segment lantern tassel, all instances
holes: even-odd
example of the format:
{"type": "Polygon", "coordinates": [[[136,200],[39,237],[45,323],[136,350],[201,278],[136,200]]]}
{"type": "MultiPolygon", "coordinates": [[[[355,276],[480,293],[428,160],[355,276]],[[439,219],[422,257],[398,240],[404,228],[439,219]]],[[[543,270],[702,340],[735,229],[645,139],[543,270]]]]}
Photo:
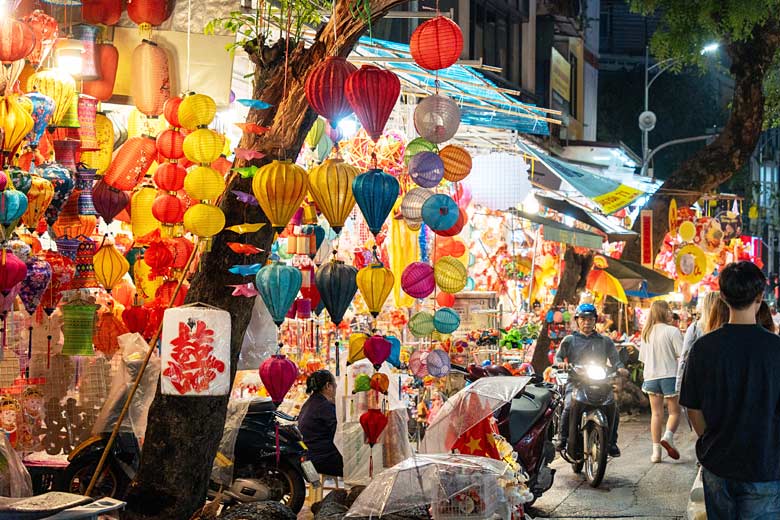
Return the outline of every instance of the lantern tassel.
{"type": "Polygon", "coordinates": [[[29,334],[28,335],[28,343],[27,362],[25,371],[25,375],[29,378],[31,360],[32,358],[32,343],[33,327],[31,324],[28,330],[29,334]]]}
{"type": "Polygon", "coordinates": [[[51,334],[47,336],[47,369],[50,369],[51,349],[51,344],[52,336],[51,334]]]}
{"type": "Polygon", "coordinates": [[[279,426],[278,421],[275,421],[275,446],[276,462],[277,468],[278,468],[280,461],[280,445],[279,430],[279,426]]]}
{"type": "Polygon", "coordinates": [[[369,473],[369,478],[373,478],[373,445],[371,445],[370,450],[370,454],[369,473]]]}

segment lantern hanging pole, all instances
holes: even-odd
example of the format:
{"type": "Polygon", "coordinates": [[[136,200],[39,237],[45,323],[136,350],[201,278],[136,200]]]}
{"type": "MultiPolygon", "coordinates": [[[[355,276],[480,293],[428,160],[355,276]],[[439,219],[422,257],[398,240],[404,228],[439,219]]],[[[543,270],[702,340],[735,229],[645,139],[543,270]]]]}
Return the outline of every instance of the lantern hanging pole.
{"type": "MultiPolygon", "coordinates": [[[[99,461],[86,490],[83,496],[90,496],[90,495],[98,481],[109,454],[119,432],[120,427],[128,411],[133,398],[138,388],[151,357],[155,350],[154,346],[158,339],[161,333],[163,325],[162,320],[156,330],[149,344],[149,347],[144,358],[134,382],[128,394],[122,409],[119,415],[99,461]]],[[[188,271],[199,249],[197,243],[178,279],[178,282],[169,302],[167,308],[171,308],[178,295],[188,271]]]]}

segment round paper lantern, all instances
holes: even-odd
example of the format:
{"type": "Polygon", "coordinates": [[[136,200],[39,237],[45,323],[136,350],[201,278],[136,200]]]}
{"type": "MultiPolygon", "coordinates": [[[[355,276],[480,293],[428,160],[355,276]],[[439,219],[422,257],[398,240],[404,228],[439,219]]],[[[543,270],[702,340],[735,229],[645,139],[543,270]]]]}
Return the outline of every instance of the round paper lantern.
{"type": "Polygon", "coordinates": [[[435,349],[428,353],[426,360],[426,366],[429,374],[433,377],[444,377],[448,375],[451,369],[451,363],[449,355],[446,351],[439,349],[435,349]]]}
{"type": "Polygon", "coordinates": [[[81,155],[81,161],[89,167],[95,169],[97,175],[103,175],[110,165],[113,154],[114,136],[114,132],[113,125],[106,115],[101,113],[96,113],[94,126],[97,145],[97,150],[91,151],[83,151],[81,155]]]}
{"type": "Polygon", "coordinates": [[[335,128],[340,120],[350,114],[353,110],[345,95],[345,83],[350,74],[356,72],[357,68],[342,57],[336,56],[327,56],[322,63],[310,70],[305,82],[305,95],[312,109],[330,122],[331,126],[335,128]]]}
{"type": "Polygon", "coordinates": [[[364,345],[364,350],[366,358],[370,361],[376,370],[379,370],[382,364],[389,356],[391,349],[391,343],[382,336],[378,335],[373,335],[367,339],[364,345]]]}
{"type": "Polygon", "coordinates": [[[472,159],[469,153],[462,147],[454,145],[448,145],[442,149],[439,153],[441,159],[444,167],[444,178],[451,182],[457,182],[463,180],[470,172],[472,168],[472,159]]]}
{"type": "Polygon", "coordinates": [[[45,95],[38,92],[32,92],[25,95],[32,103],[33,107],[31,114],[33,121],[33,128],[29,134],[25,137],[31,147],[36,148],[47,127],[55,108],[55,104],[53,99],[45,95]]]}
{"type": "Polygon", "coordinates": [[[420,24],[413,33],[410,39],[409,49],[414,61],[423,68],[430,70],[437,70],[449,67],[457,62],[463,50],[463,37],[460,27],[453,21],[446,17],[438,16],[420,24]]]}
{"type": "Polygon", "coordinates": [[[141,182],[157,156],[156,141],[147,135],[128,139],[119,149],[104,176],[103,182],[118,190],[129,191],[133,189],[141,182]]]}
{"type": "MultiPolygon", "coordinates": [[[[164,105],[170,96],[170,79],[167,53],[155,43],[145,39],[133,50],[131,66],[131,96],[136,107],[147,116],[156,116],[162,114],[164,105]]],[[[145,0],[134,0],[127,5],[130,12],[130,6],[145,0]]]]}
{"type": "Polygon", "coordinates": [[[53,99],[55,104],[55,109],[50,121],[50,126],[56,126],[70,108],[72,100],[76,94],[76,83],[72,76],[61,70],[57,69],[46,69],[33,73],[27,80],[27,92],[35,91],[45,95],[53,99]]]}
{"type": "Polygon", "coordinates": [[[403,197],[400,208],[401,214],[407,224],[417,225],[421,224],[423,220],[422,213],[423,204],[435,193],[427,188],[416,187],[410,190],[403,197]]]}
{"type": "Polygon", "coordinates": [[[445,230],[450,228],[455,225],[459,217],[459,209],[453,199],[449,196],[445,194],[434,194],[426,200],[422,207],[422,215],[424,223],[433,230],[445,230]]]}
{"type": "Polygon", "coordinates": [[[19,96],[12,94],[4,97],[0,102],[0,124],[2,128],[3,136],[3,150],[8,157],[15,151],[22,141],[33,129],[34,125],[34,121],[29,112],[23,108],[19,101],[19,96]]]}
{"type": "Polygon", "coordinates": [[[458,208],[459,216],[455,224],[451,227],[444,230],[433,230],[436,234],[441,236],[450,237],[454,236],[460,233],[467,222],[467,213],[462,208],[458,208]]]}
{"type": "Polygon", "coordinates": [[[28,229],[35,229],[37,226],[46,209],[49,205],[54,195],[54,189],[50,181],[38,175],[31,175],[31,186],[27,193],[28,204],[27,209],[22,216],[22,222],[28,229]]]}
{"type": "Polygon", "coordinates": [[[279,262],[275,262],[261,268],[256,275],[255,282],[256,287],[276,325],[281,326],[302,285],[302,273],[297,269],[279,262]]]}
{"type": "Polygon", "coordinates": [[[436,301],[440,306],[445,307],[451,307],[455,302],[455,295],[453,294],[441,291],[436,295],[436,301]]]}
{"type": "Polygon", "coordinates": [[[427,367],[427,360],[428,352],[417,350],[411,354],[408,365],[411,373],[416,377],[421,379],[428,374],[427,367]]]}
{"type": "Polygon", "coordinates": [[[219,157],[224,147],[224,137],[216,132],[207,128],[200,128],[185,136],[183,143],[183,151],[185,156],[194,163],[203,165],[212,163],[219,157]]]}
{"type": "Polygon", "coordinates": [[[166,191],[176,192],[184,188],[185,177],[188,173],[179,163],[173,162],[165,162],[158,167],[153,176],[153,179],[158,189],[166,191]]]}
{"type": "Polygon", "coordinates": [[[129,270],[129,263],[125,257],[118,251],[113,243],[108,242],[104,242],[95,254],[93,258],[93,264],[97,281],[110,293],[115,286],[119,283],[124,276],[129,270]]]}
{"type": "Polygon", "coordinates": [[[308,180],[308,189],[315,203],[335,232],[339,233],[355,205],[355,198],[352,191],[353,180],[361,173],[357,168],[346,163],[340,159],[328,159],[318,166],[311,169],[308,180]]]}
{"type": "Polygon", "coordinates": [[[429,337],[435,330],[433,315],[429,312],[421,311],[411,316],[407,326],[410,332],[417,338],[429,337]]]}
{"type": "Polygon", "coordinates": [[[376,319],[394,286],[394,276],[392,271],[381,264],[372,264],[359,270],[356,277],[356,282],[362,296],[365,301],[371,315],[376,319]]]}
{"type": "MultiPolygon", "coordinates": [[[[216,114],[216,104],[212,98],[203,94],[191,94],[184,97],[179,104],[177,114],[179,126],[190,130],[194,130],[200,127],[204,127],[211,123],[216,114]]],[[[175,105],[172,105],[171,112],[172,112],[175,105]]],[[[170,123],[176,128],[176,124],[170,123]]]]}
{"type": "Polygon", "coordinates": [[[152,214],[152,207],[158,191],[149,186],[145,186],[134,192],[131,198],[131,208],[130,212],[131,218],[131,226],[133,234],[136,240],[147,235],[155,230],[159,229],[160,223],[152,214]]]}
{"type": "Polygon", "coordinates": [[[106,223],[110,223],[115,217],[127,207],[130,201],[130,192],[118,190],[106,184],[103,180],[99,180],[94,186],[92,195],[94,205],[98,214],[102,216],[106,223]]]}
{"type": "Polygon", "coordinates": [[[372,447],[376,444],[387,425],[388,421],[386,415],[377,409],[369,409],[369,410],[360,415],[359,421],[365,435],[366,442],[372,447]]]}
{"type": "Polygon", "coordinates": [[[437,331],[443,334],[452,334],[460,325],[460,318],[457,312],[448,307],[444,307],[435,311],[434,316],[434,326],[437,331]]]}
{"type": "Polygon", "coordinates": [[[390,71],[382,69],[373,65],[363,65],[360,69],[349,75],[345,82],[345,96],[360,122],[360,123],[375,143],[382,134],[387,121],[398,99],[400,92],[400,81],[396,75],[390,71]]]}
{"type": "Polygon", "coordinates": [[[404,151],[404,163],[408,165],[412,157],[419,153],[424,151],[438,153],[439,151],[437,145],[421,137],[417,137],[408,143],[404,151]]]}
{"type": "MultiPolygon", "coordinates": [[[[182,127],[180,122],[178,112],[183,99],[177,96],[169,98],[164,105],[163,114],[165,119],[174,129],[178,129],[182,127]]],[[[216,105],[214,105],[215,114],[216,112],[216,105]]]]}
{"type": "Polygon", "coordinates": [[[12,288],[24,280],[27,273],[27,268],[26,264],[12,253],[6,249],[2,249],[0,253],[0,293],[7,296],[12,288]]]}
{"type": "Polygon", "coordinates": [[[348,355],[346,363],[348,366],[366,357],[364,350],[365,343],[368,339],[368,335],[363,333],[354,333],[349,336],[348,349],[348,355]]]}
{"type": "Polygon", "coordinates": [[[27,263],[27,273],[25,278],[21,283],[19,291],[20,298],[27,312],[32,316],[40,305],[42,297],[51,282],[52,274],[52,267],[41,255],[30,258],[27,263]]]}
{"type": "Polygon", "coordinates": [[[142,306],[129,306],[122,313],[122,319],[130,333],[143,333],[143,332],[147,325],[149,320],[149,309],[142,306]]]}
{"type": "Polygon", "coordinates": [[[438,260],[434,267],[434,276],[436,284],[443,291],[454,294],[462,290],[466,285],[468,277],[467,271],[464,265],[458,260],[450,256],[445,256],[438,260]]]}
{"type": "Polygon", "coordinates": [[[174,225],[183,221],[185,210],[184,203],[175,195],[168,193],[159,193],[155,199],[152,206],[152,213],[155,219],[166,225],[174,225]]]}
{"type": "Polygon", "coordinates": [[[174,258],[173,252],[161,241],[155,241],[145,250],[143,258],[144,262],[152,268],[152,272],[156,275],[162,275],[167,274],[166,270],[172,266],[174,258]]]}
{"type": "Polygon", "coordinates": [[[307,175],[304,169],[290,161],[283,161],[275,160],[257,170],[252,182],[252,190],[261,208],[270,221],[272,227],[279,233],[286,227],[295,212],[300,206],[306,194],[308,185],[307,175]]]}
{"type": "Polygon", "coordinates": [[[22,18],[22,21],[26,23],[32,30],[35,37],[35,43],[32,51],[27,57],[28,61],[36,67],[40,65],[48,56],[56,41],[58,36],[58,25],[56,19],[50,16],[41,10],[37,9],[30,14],[22,18]]]}
{"type": "Polygon", "coordinates": [[[168,2],[165,0],[133,0],[127,2],[127,14],[131,20],[145,30],[150,30],[152,26],[159,26],[169,17],[171,13],[168,8],[168,2]]]}
{"type": "Polygon", "coordinates": [[[346,265],[343,261],[335,259],[321,266],[317,271],[315,277],[315,282],[323,303],[329,314],[332,322],[337,325],[341,323],[345,313],[357,291],[357,285],[356,281],[357,271],[355,267],[346,265]]]}
{"type": "Polygon", "coordinates": [[[409,163],[408,172],[413,181],[421,187],[430,188],[436,187],[441,181],[444,175],[444,167],[442,161],[438,155],[432,152],[421,152],[412,157],[409,163]]]}
{"type": "Polygon", "coordinates": [[[5,12],[3,18],[0,22],[0,60],[5,64],[26,58],[32,52],[35,47],[36,40],[32,28],[25,23],[14,19],[5,12]]]}
{"type": "Polygon", "coordinates": [[[185,229],[200,237],[209,238],[220,232],[225,227],[225,216],[222,210],[215,206],[208,204],[196,204],[185,211],[183,220],[185,229]]]}
{"type": "Polygon", "coordinates": [[[178,160],[184,157],[184,151],[183,147],[185,138],[184,134],[180,131],[176,129],[166,129],[157,136],[156,145],[158,153],[163,157],[170,160],[178,160]]]}
{"type": "Polygon", "coordinates": [[[94,355],[93,343],[92,342],[95,324],[97,305],[73,302],[62,306],[63,320],[63,343],[62,354],[68,356],[89,356],[94,355]]]}
{"type": "Polygon", "coordinates": [[[122,13],[124,1],[120,0],[82,0],[81,8],[82,18],[87,22],[91,24],[102,24],[108,26],[116,25],[122,13]]]}
{"type": "Polygon", "coordinates": [[[457,103],[449,97],[440,95],[432,95],[419,102],[414,111],[414,123],[417,133],[432,143],[441,143],[452,138],[459,128],[461,114],[457,103]]]}
{"type": "Polygon", "coordinates": [[[435,290],[434,269],[430,264],[422,262],[413,262],[404,269],[401,279],[401,287],[408,295],[414,298],[426,298],[435,290]]]}
{"type": "Polygon", "coordinates": [[[213,201],[220,197],[225,189],[226,184],[222,174],[213,168],[206,166],[198,166],[189,172],[184,179],[184,189],[193,200],[199,200],[203,201],[208,200],[213,201]]]}
{"type": "Polygon", "coordinates": [[[261,380],[273,403],[277,406],[283,402],[285,396],[290,389],[297,378],[299,373],[296,364],[282,355],[273,355],[262,363],[259,370],[261,380]]]}
{"type": "Polygon", "coordinates": [[[372,169],[356,177],[353,182],[352,189],[353,194],[370,230],[374,235],[378,234],[391,211],[399,194],[400,186],[398,180],[378,169],[372,169]]]}

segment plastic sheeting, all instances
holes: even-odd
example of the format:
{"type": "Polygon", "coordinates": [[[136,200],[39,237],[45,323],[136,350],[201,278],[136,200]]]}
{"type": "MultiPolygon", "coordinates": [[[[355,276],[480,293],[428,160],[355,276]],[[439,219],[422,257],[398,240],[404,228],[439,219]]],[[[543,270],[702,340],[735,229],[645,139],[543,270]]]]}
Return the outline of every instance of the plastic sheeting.
{"type": "Polygon", "coordinates": [[[425,437],[420,447],[420,452],[430,454],[449,452],[460,436],[472,427],[490,415],[496,410],[513,399],[530,381],[531,377],[510,377],[486,377],[480,379],[456,393],[444,404],[426,431],[425,437]]]}
{"type": "Polygon", "coordinates": [[[238,370],[257,370],[262,362],[277,351],[277,328],[261,297],[257,296],[255,300],[252,315],[244,336],[238,364],[238,370]]]}
{"type": "Polygon", "coordinates": [[[225,423],[222,438],[220,442],[216,456],[213,463],[211,477],[213,481],[226,487],[230,486],[233,480],[235,445],[240,427],[247,413],[251,399],[243,400],[231,400],[228,404],[225,423]]]}
{"type": "Polygon", "coordinates": [[[29,497],[33,494],[31,477],[20,456],[13,448],[7,438],[5,434],[0,434],[0,496],[16,498],[29,497]]]}
{"type": "MultiPolygon", "coordinates": [[[[108,396],[92,429],[92,434],[97,435],[104,432],[110,432],[115,424],[140,368],[149,346],[139,333],[127,333],[118,337],[118,342],[121,350],[120,365],[113,378],[108,396]]],[[[160,373],[160,360],[157,354],[153,353],[132,401],[131,405],[123,421],[120,431],[133,432],[141,445],[146,429],[148,411],[155,394],[160,373]]]]}

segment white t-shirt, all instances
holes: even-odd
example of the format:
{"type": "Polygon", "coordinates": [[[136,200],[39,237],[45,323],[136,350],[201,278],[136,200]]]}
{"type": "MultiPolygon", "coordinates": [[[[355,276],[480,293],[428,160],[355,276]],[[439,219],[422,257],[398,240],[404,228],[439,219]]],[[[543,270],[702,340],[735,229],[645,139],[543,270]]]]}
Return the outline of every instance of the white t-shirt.
{"type": "Polygon", "coordinates": [[[683,338],[679,329],[673,326],[665,324],[657,324],[651,329],[648,342],[642,341],[640,347],[639,360],[644,363],[644,381],[673,377],[676,378],[678,365],[677,361],[682,352],[683,338]]]}

